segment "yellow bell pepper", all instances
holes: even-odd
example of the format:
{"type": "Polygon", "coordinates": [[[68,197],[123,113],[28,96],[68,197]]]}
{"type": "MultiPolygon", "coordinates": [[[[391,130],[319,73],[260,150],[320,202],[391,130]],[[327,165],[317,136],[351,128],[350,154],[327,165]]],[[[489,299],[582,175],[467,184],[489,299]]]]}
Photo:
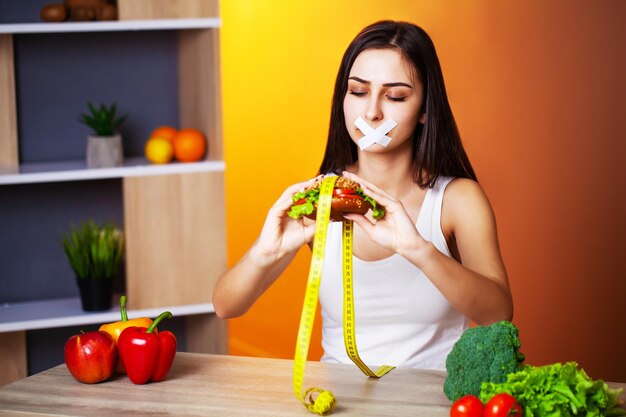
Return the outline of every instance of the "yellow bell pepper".
{"type": "MultiPolygon", "coordinates": [[[[149,328],[154,321],[147,317],[143,317],[130,320],[128,318],[126,307],[127,298],[123,294],[120,298],[120,307],[121,321],[101,325],[99,330],[107,333],[112,336],[116,343],[117,344],[118,339],[123,330],[129,327],[134,327],[132,326],[149,328]]],[[[118,361],[117,370],[120,373],[125,373],[125,371],[121,361],[118,361]]]]}

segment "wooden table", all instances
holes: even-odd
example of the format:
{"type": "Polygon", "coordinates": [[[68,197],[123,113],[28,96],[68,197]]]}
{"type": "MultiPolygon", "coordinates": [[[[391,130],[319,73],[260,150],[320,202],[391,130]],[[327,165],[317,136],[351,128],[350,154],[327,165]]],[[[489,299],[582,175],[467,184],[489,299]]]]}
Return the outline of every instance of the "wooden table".
{"type": "MultiPolygon", "coordinates": [[[[174,415],[187,416],[313,416],[297,401],[292,388],[293,362],[288,360],[253,358],[187,353],[178,353],[167,381],[139,386],[133,384],[124,376],[118,376],[104,383],[89,385],[76,382],[63,364],[0,389],[0,416],[109,416],[113,415],[140,416],[174,415]]],[[[380,380],[368,379],[354,366],[308,362],[305,375],[305,388],[313,386],[331,390],[339,402],[332,415],[343,416],[444,417],[449,415],[449,402],[442,391],[444,376],[443,372],[406,369],[396,369],[380,380]]],[[[626,387],[626,384],[611,384],[612,387],[626,387]]]]}
{"type": "MultiPolygon", "coordinates": [[[[124,376],[118,376],[111,380],[93,385],[78,383],[68,372],[64,364],[6,386],[0,389],[0,415],[20,415],[101,416],[121,415],[132,416],[172,415],[189,416],[312,416],[296,398],[292,388],[293,360],[268,359],[185,353],[178,353],[166,381],[144,385],[134,385],[124,376]]],[[[305,389],[314,386],[332,390],[338,402],[332,415],[351,416],[448,416],[449,403],[442,391],[444,376],[441,372],[396,369],[380,380],[368,379],[353,365],[338,365],[308,362],[305,373],[305,389]]]]}

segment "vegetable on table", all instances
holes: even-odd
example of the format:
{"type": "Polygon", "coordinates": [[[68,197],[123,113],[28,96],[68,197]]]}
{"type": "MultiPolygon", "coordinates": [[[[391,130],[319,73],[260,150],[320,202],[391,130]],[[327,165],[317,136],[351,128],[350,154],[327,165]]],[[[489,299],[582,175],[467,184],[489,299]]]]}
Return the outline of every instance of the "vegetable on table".
{"type": "Polygon", "coordinates": [[[516,398],[511,395],[505,393],[501,393],[495,395],[489,399],[484,408],[484,417],[522,417],[522,408],[516,398]]]}
{"type": "Polygon", "coordinates": [[[447,375],[443,388],[445,395],[453,402],[466,395],[478,396],[481,392],[481,383],[486,382],[506,382],[507,374],[520,370],[520,365],[524,360],[524,355],[519,351],[521,344],[518,334],[518,329],[513,323],[506,321],[501,321],[488,326],[479,326],[467,329],[453,347],[446,360],[447,375]]]}
{"type": "Polygon", "coordinates": [[[623,390],[611,390],[603,380],[592,380],[583,369],[579,369],[577,362],[569,362],[540,366],[524,366],[520,371],[509,374],[507,380],[500,383],[488,382],[482,385],[480,398],[484,401],[499,393],[506,393],[514,396],[522,406],[525,417],[557,417],[578,416],[593,417],[626,415],[626,410],[620,408],[619,396],[623,390]]]}
{"type": "Polygon", "coordinates": [[[116,342],[124,329],[134,326],[137,327],[150,327],[153,321],[147,317],[143,317],[129,320],[128,318],[126,306],[127,302],[127,297],[123,295],[120,298],[120,309],[121,321],[101,325],[99,329],[100,331],[104,331],[110,334],[116,342]]]}
{"type": "MultiPolygon", "coordinates": [[[[117,342],[122,331],[127,328],[132,326],[149,328],[153,321],[147,317],[143,317],[129,320],[126,307],[127,299],[123,294],[120,298],[120,309],[121,321],[101,325],[98,331],[103,331],[110,334],[117,344],[117,342]]],[[[117,367],[117,373],[125,373],[124,367],[121,361],[119,361],[117,367]]]]}
{"type": "Polygon", "coordinates": [[[450,410],[450,417],[483,417],[483,404],[479,398],[475,396],[471,395],[466,395],[455,401],[450,410]]]}
{"type": "Polygon", "coordinates": [[[172,317],[171,313],[167,311],[157,317],[149,327],[129,327],[123,330],[118,340],[118,349],[121,360],[130,380],[135,384],[144,384],[150,381],[158,382],[165,379],[170,369],[176,353],[176,339],[173,333],[168,331],[155,332],[157,326],[163,319],[172,317]]]}

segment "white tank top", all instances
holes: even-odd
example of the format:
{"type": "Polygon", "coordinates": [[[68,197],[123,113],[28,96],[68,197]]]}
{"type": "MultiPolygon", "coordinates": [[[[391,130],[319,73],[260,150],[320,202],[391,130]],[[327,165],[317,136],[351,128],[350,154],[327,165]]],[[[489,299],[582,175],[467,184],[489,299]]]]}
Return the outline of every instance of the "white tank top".
{"type": "MultiPolygon", "coordinates": [[[[353,256],[353,268],[356,339],[359,356],[371,369],[382,365],[445,370],[445,358],[464,330],[469,327],[469,320],[456,310],[430,281],[422,271],[397,253],[387,258],[376,261],[365,261],[353,256]]],[[[333,222],[329,226],[319,298],[322,309],[322,344],[324,351],[321,361],[352,364],[344,348],[343,327],[343,288],[341,263],[342,227],[340,222],[333,222]]],[[[427,190],[416,224],[418,231],[424,239],[431,242],[440,252],[451,257],[441,226],[441,212],[444,190],[453,178],[440,177],[433,188],[427,190]]]]}

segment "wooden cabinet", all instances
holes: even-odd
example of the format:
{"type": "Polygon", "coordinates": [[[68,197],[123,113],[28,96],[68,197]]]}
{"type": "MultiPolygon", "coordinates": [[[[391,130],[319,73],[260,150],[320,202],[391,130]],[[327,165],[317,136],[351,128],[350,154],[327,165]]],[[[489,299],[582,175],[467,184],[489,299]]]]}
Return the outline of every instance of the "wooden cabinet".
{"type": "MultiPolygon", "coordinates": [[[[226,353],[226,326],[213,314],[211,300],[214,283],[226,267],[224,193],[224,171],[222,138],[219,51],[219,21],[217,1],[195,0],[118,0],[120,20],[112,22],[7,24],[0,25],[0,186],[56,181],[85,181],[96,178],[121,178],[126,242],[126,289],[133,311],[144,313],[168,307],[176,315],[186,315],[188,349],[196,352],[226,353]],[[13,44],[13,34],[78,32],[109,31],[133,31],[138,30],[177,30],[178,60],[179,121],[181,126],[198,128],[207,134],[208,146],[206,160],[196,163],[176,163],[160,166],[149,165],[143,158],[128,159],[124,167],[105,169],[86,169],[83,161],[26,164],[20,165],[13,44]]],[[[68,321],[74,324],[95,323],[93,315],[84,315],[73,307],[64,306],[49,322],[39,323],[48,312],[41,311],[42,318],[32,311],[20,318],[20,310],[50,309],[59,300],[6,305],[0,312],[0,376],[0,385],[26,375],[24,332],[31,329],[64,326],[68,321]]],[[[96,320],[115,321],[116,312],[111,316],[99,316],[96,320]]]]}
{"type": "Polygon", "coordinates": [[[17,123],[15,89],[15,80],[13,58],[13,46],[11,34],[0,34],[0,167],[14,168],[18,166],[17,139],[17,123]]]}

